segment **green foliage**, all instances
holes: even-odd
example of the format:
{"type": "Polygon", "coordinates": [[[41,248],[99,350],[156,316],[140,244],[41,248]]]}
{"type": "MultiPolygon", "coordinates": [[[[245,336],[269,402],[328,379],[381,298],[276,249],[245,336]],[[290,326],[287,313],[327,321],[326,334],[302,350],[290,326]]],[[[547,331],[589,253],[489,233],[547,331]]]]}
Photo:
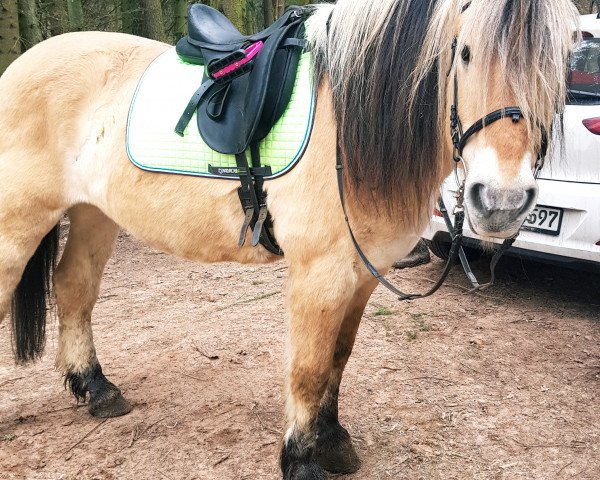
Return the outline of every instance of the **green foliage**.
{"type": "Polygon", "coordinates": [[[415,331],[410,330],[412,331],[408,331],[406,335],[407,341],[411,342],[416,340],[418,336],[418,333],[415,331]]]}
{"type": "Polygon", "coordinates": [[[327,0],[159,0],[161,8],[150,13],[143,5],[156,5],[150,0],[0,0],[1,9],[0,22],[0,74],[20,53],[39,41],[70,31],[86,30],[123,32],[141,36],[148,35],[155,38],[163,39],[173,44],[187,34],[187,10],[192,3],[201,3],[209,5],[227,14],[236,26],[244,33],[253,33],[261,30],[273,21],[288,5],[306,5],[310,3],[327,3],[327,0]],[[19,23],[8,17],[16,14],[19,9],[19,23]]]}
{"type": "Polygon", "coordinates": [[[385,307],[381,306],[379,306],[375,312],[374,316],[389,316],[394,314],[394,312],[385,307]]]}

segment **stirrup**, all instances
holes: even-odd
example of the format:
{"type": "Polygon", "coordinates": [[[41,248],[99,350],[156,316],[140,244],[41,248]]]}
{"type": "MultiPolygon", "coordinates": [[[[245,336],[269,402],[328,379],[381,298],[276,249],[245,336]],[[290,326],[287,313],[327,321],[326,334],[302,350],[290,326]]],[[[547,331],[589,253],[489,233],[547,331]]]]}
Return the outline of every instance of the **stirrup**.
{"type": "Polygon", "coordinates": [[[243,247],[245,243],[246,239],[247,232],[250,227],[255,215],[254,208],[252,207],[246,210],[245,218],[243,224],[241,228],[239,241],[238,243],[239,247],[243,247]]]}

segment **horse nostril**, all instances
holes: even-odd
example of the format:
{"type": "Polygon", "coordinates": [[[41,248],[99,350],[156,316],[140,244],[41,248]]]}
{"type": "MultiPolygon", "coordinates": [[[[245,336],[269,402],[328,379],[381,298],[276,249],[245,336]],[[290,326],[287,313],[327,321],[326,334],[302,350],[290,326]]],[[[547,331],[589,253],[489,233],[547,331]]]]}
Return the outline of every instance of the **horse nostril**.
{"type": "Polygon", "coordinates": [[[475,183],[471,188],[470,194],[472,202],[475,208],[480,212],[484,212],[488,210],[484,204],[483,197],[485,186],[481,183],[475,183]]]}
{"type": "Polygon", "coordinates": [[[519,214],[529,210],[533,205],[536,199],[537,193],[537,188],[533,188],[527,189],[525,192],[525,200],[519,212],[519,214]]]}
{"type": "Polygon", "coordinates": [[[537,187],[525,189],[504,189],[487,186],[481,183],[474,183],[469,190],[469,196],[473,207],[482,217],[488,219],[493,215],[501,211],[506,212],[511,212],[512,215],[518,216],[529,210],[533,205],[536,200],[537,194],[537,187]]]}

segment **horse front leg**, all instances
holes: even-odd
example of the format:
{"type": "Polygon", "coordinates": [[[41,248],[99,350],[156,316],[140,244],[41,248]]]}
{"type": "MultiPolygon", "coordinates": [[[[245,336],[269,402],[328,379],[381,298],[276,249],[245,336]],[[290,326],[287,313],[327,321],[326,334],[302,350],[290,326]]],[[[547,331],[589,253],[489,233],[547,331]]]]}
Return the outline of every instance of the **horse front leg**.
{"type": "Polygon", "coordinates": [[[357,292],[347,308],[337,339],[333,360],[333,365],[326,390],[322,399],[317,419],[317,432],[316,455],[318,464],[329,472],[339,474],[347,474],[356,472],[360,468],[361,462],[352,443],[351,437],[347,430],[340,425],[338,403],[340,386],[344,370],[350,357],[363,313],[370,297],[377,283],[374,279],[370,279],[357,292]]]}
{"type": "Polygon", "coordinates": [[[130,411],[131,407],[116,386],[106,379],[97,358],[92,335],[91,316],[99,291],[102,274],[106,263],[111,254],[118,231],[118,226],[95,207],[82,205],[69,210],[69,214],[71,225],[65,250],[55,273],[54,282],[59,321],[59,339],[56,366],[65,376],[65,382],[78,401],[85,401],[89,394],[88,410],[94,416],[103,418],[124,415],[130,411]]]}
{"type": "Polygon", "coordinates": [[[354,292],[353,275],[351,271],[339,267],[343,262],[328,261],[314,262],[309,266],[299,267],[290,267],[289,301],[291,317],[289,330],[288,389],[286,406],[287,428],[280,460],[284,480],[317,480],[326,478],[325,470],[319,465],[317,458],[318,414],[323,396],[326,391],[332,372],[337,339],[343,322],[347,304],[354,292]]]}

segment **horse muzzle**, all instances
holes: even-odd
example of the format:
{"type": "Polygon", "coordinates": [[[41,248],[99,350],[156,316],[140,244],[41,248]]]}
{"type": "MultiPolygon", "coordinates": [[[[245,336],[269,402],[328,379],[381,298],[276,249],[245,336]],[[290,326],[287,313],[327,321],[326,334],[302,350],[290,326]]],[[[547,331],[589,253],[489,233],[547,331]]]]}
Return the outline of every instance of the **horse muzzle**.
{"type": "Polygon", "coordinates": [[[504,188],[477,182],[466,186],[465,201],[467,217],[472,230],[479,235],[488,237],[509,238],[515,235],[519,230],[526,217],[534,206],[538,195],[538,188],[535,182],[517,187],[504,188]]]}

